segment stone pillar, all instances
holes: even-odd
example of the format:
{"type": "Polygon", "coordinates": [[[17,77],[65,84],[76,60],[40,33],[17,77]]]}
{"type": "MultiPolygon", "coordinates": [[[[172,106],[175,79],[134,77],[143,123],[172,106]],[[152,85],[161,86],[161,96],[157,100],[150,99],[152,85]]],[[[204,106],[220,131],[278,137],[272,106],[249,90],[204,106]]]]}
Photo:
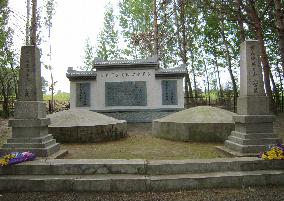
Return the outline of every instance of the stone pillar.
{"type": "Polygon", "coordinates": [[[60,150],[60,147],[51,134],[48,134],[48,126],[50,123],[50,119],[46,117],[46,106],[43,101],[42,94],[41,69],[40,64],[40,54],[38,48],[34,46],[23,46],[21,50],[21,54],[19,78],[19,95],[18,100],[15,105],[14,119],[10,120],[8,125],[12,127],[12,138],[7,140],[7,142],[0,150],[0,154],[8,153],[14,151],[30,151],[34,153],[39,157],[47,157],[60,150]]]}
{"type": "Polygon", "coordinates": [[[267,145],[281,143],[281,140],[273,132],[273,124],[274,116],[269,113],[269,98],[265,95],[261,64],[260,61],[260,57],[258,41],[252,40],[243,42],[241,45],[240,66],[240,96],[237,102],[237,115],[232,117],[235,123],[235,132],[234,130],[225,142],[225,146],[234,152],[239,153],[239,155],[256,155],[259,151],[264,151],[267,145]]]}

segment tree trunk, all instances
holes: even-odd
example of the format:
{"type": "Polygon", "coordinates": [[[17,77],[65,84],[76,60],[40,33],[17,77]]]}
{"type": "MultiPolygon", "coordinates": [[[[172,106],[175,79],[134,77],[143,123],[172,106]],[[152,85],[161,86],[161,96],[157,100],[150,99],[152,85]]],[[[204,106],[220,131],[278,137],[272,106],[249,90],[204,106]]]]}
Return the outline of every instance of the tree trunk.
{"type": "MultiPolygon", "coordinates": [[[[180,11],[181,29],[182,33],[181,48],[181,56],[183,64],[184,64],[187,66],[188,57],[187,59],[187,40],[186,36],[185,19],[185,4],[184,0],[181,0],[180,11]]],[[[187,73],[185,78],[185,82],[188,88],[188,94],[190,96],[186,98],[191,99],[186,101],[189,103],[194,101],[192,101],[193,95],[193,90],[192,92],[191,82],[189,77],[189,73],[187,69],[187,73]]]]}
{"type": "Polygon", "coordinates": [[[277,113],[277,104],[281,103],[280,102],[280,98],[278,89],[273,76],[271,70],[269,72],[272,85],[273,92],[274,96],[274,101],[273,103],[275,104],[273,108],[275,110],[272,112],[277,113]]]}
{"type": "Polygon", "coordinates": [[[204,68],[206,76],[207,91],[208,95],[208,101],[209,99],[208,105],[211,105],[210,90],[209,75],[208,76],[207,66],[205,61],[203,57],[204,68]]]}
{"type": "Polygon", "coordinates": [[[189,49],[191,56],[191,63],[193,76],[194,88],[195,92],[194,90],[195,103],[196,105],[198,96],[197,89],[196,77],[195,73],[194,60],[194,55],[192,50],[190,47],[190,51],[189,49]]]}
{"type": "Polygon", "coordinates": [[[221,21],[221,33],[223,42],[225,46],[225,50],[226,58],[228,65],[228,69],[232,83],[233,87],[234,98],[234,102],[236,102],[236,98],[238,97],[237,85],[236,84],[235,78],[233,74],[232,66],[231,57],[229,50],[229,45],[227,40],[226,39],[224,29],[224,23],[225,22],[221,21]]]}
{"type": "MultiPolygon", "coordinates": [[[[281,1],[279,0],[274,0],[275,8],[275,16],[276,26],[279,38],[279,51],[281,56],[282,70],[284,73],[284,16],[283,12],[281,8],[281,1]]],[[[283,76],[284,78],[284,75],[283,76]]]]}
{"type": "Polygon", "coordinates": [[[274,101],[272,96],[272,92],[270,82],[270,75],[269,77],[270,66],[268,58],[266,51],[266,47],[265,46],[263,32],[260,18],[259,17],[257,11],[255,7],[255,3],[254,1],[250,1],[249,7],[245,7],[248,14],[253,22],[253,26],[254,26],[256,32],[256,36],[258,40],[259,44],[261,59],[261,60],[263,67],[264,77],[264,81],[266,93],[269,98],[270,104],[270,110],[273,111],[274,111],[274,101]]]}
{"type": "Polygon", "coordinates": [[[26,24],[26,45],[30,45],[30,0],[27,0],[27,9],[26,24]]]}
{"type": "Polygon", "coordinates": [[[9,86],[5,86],[5,84],[3,81],[1,85],[3,86],[1,88],[3,99],[2,105],[3,115],[4,118],[8,118],[9,116],[9,100],[8,96],[7,91],[5,88],[9,86]]]}
{"type": "Polygon", "coordinates": [[[237,21],[239,28],[240,39],[241,43],[245,41],[245,32],[243,24],[243,21],[241,15],[242,11],[241,10],[241,0],[235,0],[236,6],[235,11],[236,9],[237,17],[237,21]]]}
{"type": "Polygon", "coordinates": [[[51,111],[53,114],[54,110],[54,84],[53,75],[50,69],[51,75],[51,111]]]}
{"type": "Polygon", "coordinates": [[[157,9],[156,0],[154,0],[153,8],[154,20],[154,53],[159,59],[159,53],[158,55],[159,50],[158,43],[158,26],[157,17],[158,19],[157,13],[157,9]]]}
{"type": "Polygon", "coordinates": [[[18,83],[17,76],[15,70],[13,66],[13,63],[10,64],[11,68],[11,69],[13,73],[13,82],[14,86],[15,98],[18,99],[18,83]]]}
{"type": "Polygon", "coordinates": [[[32,45],[36,46],[37,40],[37,0],[32,0],[32,21],[31,32],[30,41],[31,45],[32,45]]]}
{"type": "Polygon", "coordinates": [[[221,85],[219,68],[217,58],[218,57],[214,56],[215,58],[215,64],[217,72],[218,81],[219,87],[219,97],[221,101],[220,102],[224,101],[223,100],[223,90],[221,85]]]}

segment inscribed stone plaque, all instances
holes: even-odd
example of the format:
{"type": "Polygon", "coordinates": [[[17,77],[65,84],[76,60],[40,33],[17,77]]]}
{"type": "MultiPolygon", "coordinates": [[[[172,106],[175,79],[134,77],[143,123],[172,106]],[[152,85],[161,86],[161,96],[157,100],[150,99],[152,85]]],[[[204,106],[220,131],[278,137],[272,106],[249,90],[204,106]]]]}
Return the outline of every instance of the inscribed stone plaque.
{"type": "Polygon", "coordinates": [[[105,105],[108,106],[146,106],[147,104],[147,95],[146,82],[144,81],[126,81],[124,82],[105,82],[105,105]]]}
{"type": "Polygon", "coordinates": [[[240,95],[243,96],[264,96],[265,92],[264,91],[264,86],[262,73],[262,69],[260,60],[260,56],[258,41],[257,41],[249,40],[251,41],[246,41],[241,44],[240,69],[240,95]]]}
{"type": "Polygon", "coordinates": [[[79,107],[89,107],[90,105],[90,83],[77,83],[76,86],[76,106],[79,107]]]}
{"type": "Polygon", "coordinates": [[[162,104],[165,105],[177,105],[177,81],[175,80],[162,80],[162,104]]]}
{"type": "Polygon", "coordinates": [[[23,101],[42,101],[42,89],[41,76],[40,55],[39,50],[37,47],[33,46],[23,46],[21,49],[20,69],[19,74],[19,96],[18,100],[23,101]]]}

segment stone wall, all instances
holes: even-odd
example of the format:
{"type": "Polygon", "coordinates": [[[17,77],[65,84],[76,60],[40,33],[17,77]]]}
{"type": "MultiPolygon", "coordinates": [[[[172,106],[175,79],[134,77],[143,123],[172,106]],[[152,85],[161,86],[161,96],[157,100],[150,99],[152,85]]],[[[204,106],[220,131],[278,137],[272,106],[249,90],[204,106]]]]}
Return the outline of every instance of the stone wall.
{"type": "Polygon", "coordinates": [[[49,133],[53,133],[54,138],[59,142],[70,143],[89,143],[107,141],[117,140],[123,138],[127,136],[127,124],[128,123],[124,122],[123,123],[111,124],[106,125],[84,126],[62,127],[49,127],[48,129],[49,133]]]}

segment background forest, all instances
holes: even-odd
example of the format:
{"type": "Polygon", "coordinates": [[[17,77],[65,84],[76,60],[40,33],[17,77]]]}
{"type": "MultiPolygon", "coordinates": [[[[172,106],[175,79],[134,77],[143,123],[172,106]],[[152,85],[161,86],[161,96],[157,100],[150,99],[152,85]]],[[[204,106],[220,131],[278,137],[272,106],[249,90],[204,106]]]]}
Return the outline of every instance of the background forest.
{"type": "MultiPolygon", "coordinates": [[[[119,12],[115,13],[112,4],[107,4],[104,17],[104,25],[97,39],[97,45],[91,44],[90,39],[86,39],[83,70],[91,70],[94,58],[105,60],[130,59],[146,58],[154,56],[158,57],[162,68],[171,68],[186,65],[188,72],[184,85],[186,108],[200,103],[200,98],[206,98],[206,104],[210,104],[210,99],[219,99],[221,104],[226,98],[232,99],[235,105],[238,94],[239,60],[239,50],[241,42],[250,39],[258,40],[261,57],[266,92],[270,99],[271,110],[275,112],[283,110],[284,33],[284,1],[279,0],[149,0],[119,0],[119,12]]],[[[13,31],[8,25],[9,16],[12,12],[7,5],[9,0],[0,0],[0,94],[4,117],[10,115],[9,102],[17,97],[17,84],[19,59],[11,45],[13,31]]],[[[52,29],[52,17],[54,13],[54,0],[46,0],[45,7],[37,12],[44,22],[42,26],[37,29],[42,30],[44,26],[48,31],[49,37],[52,29]]],[[[52,81],[48,85],[53,97],[56,82],[52,81]]],[[[45,64],[46,68],[50,70],[52,78],[52,65],[45,64]]],[[[32,26],[27,15],[27,27],[32,26]]],[[[51,46],[48,53],[51,61],[51,46]]],[[[27,28],[27,37],[31,28],[27,28]]]]}

